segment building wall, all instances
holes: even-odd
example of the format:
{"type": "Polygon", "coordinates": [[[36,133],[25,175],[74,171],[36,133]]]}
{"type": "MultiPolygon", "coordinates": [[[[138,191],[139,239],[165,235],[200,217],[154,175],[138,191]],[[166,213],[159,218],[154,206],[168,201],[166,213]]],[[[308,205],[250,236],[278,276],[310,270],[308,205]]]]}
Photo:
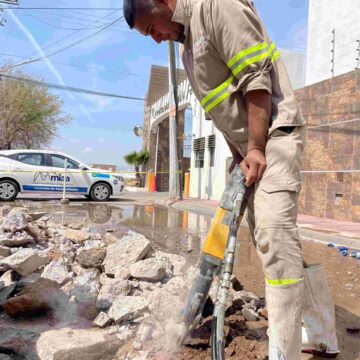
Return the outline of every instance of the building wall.
{"type": "Polygon", "coordinates": [[[280,48],[280,52],[286,66],[293,89],[298,89],[304,86],[305,82],[305,57],[304,53],[292,51],[285,49],[280,48]]]}
{"type": "Polygon", "coordinates": [[[334,61],[335,76],[351,71],[357,66],[359,66],[359,61],[355,59],[360,57],[357,51],[359,44],[356,40],[360,40],[360,28],[358,24],[360,13],[359,1],[354,0],[309,0],[308,42],[307,49],[306,78],[306,86],[326,79],[331,77],[332,60],[333,36],[332,32],[335,28],[335,63],[334,61]]]}
{"type": "Polygon", "coordinates": [[[308,125],[307,136],[307,145],[304,158],[303,169],[312,173],[303,173],[303,188],[300,198],[300,213],[316,216],[348,221],[360,222],[360,88],[360,69],[301,89],[296,92],[299,105],[308,125]],[[323,171],[334,171],[329,173],[323,171]]]}

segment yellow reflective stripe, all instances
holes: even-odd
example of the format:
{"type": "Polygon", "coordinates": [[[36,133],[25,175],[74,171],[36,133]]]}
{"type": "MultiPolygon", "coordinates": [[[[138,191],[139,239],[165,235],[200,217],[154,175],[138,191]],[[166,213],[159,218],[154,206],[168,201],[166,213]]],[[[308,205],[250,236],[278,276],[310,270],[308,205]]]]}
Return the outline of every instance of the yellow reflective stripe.
{"type": "Polygon", "coordinates": [[[202,100],[201,105],[204,106],[209,100],[215,96],[220,92],[230,85],[230,83],[234,80],[234,76],[231,75],[226,81],[219,86],[213,90],[202,100]]]}
{"type": "Polygon", "coordinates": [[[280,52],[276,49],[275,43],[272,43],[268,46],[266,42],[264,42],[253,46],[240,52],[236,55],[227,63],[228,67],[232,70],[233,74],[226,81],[221,84],[202,99],[201,104],[207,113],[208,112],[231,95],[227,90],[228,87],[234,79],[236,75],[249,65],[257,62],[267,57],[271,57],[271,61],[274,62],[280,56],[280,52]],[[244,60],[241,63],[240,60],[244,60]]]}
{"type": "Polygon", "coordinates": [[[205,111],[208,112],[214,108],[217,105],[224,100],[230,96],[230,93],[227,91],[224,93],[219,97],[211,103],[205,108],[205,111]]]}
{"type": "Polygon", "coordinates": [[[247,55],[252,53],[263,49],[268,47],[266,46],[268,46],[266,42],[264,42],[250,47],[240,52],[231,59],[230,60],[227,64],[228,67],[230,68],[241,58],[247,55]]]}
{"type": "Polygon", "coordinates": [[[266,283],[270,285],[286,285],[299,282],[304,280],[304,278],[296,279],[272,279],[266,278],[266,283]]]}
{"type": "Polygon", "coordinates": [[[263,59],[269,56],[269,52],[268,51],[266,52],[261,54],[254,57],[250,58],[246,60],[238,66],[233,70],[233,74],[236,75],[246,67],[263,59]]]}
{"type": "Polygon", "coordinates": [[[249,65],[257,62],[269,56],[272,62],[276,61],[276,59],[280,56],[280,52],[276,48],[274,41],[269,47],[266,43],[259,44],[239,53],[239,54],[234,57],[228,62],[228,66],[231,68],[238,60],[244,57],[244,61],[238,64],[239,65],[232,69],[233,74],[236,75],[249,65]],[[267,51],[261,53],[249,58],[247,55],[258,52],[267,47],[267,51]]]}
{"type": "Polygon", "coordinates": [[[274,42],[270,44],[272,45],[269,46],[269,51],[271,54],[276,47],[274,42]]]}
{"type": "Polygon", "coordinates": [[[280,55],[280,54],[279,50],[276,50],[272,55],[272,59],[271,57],[272,62],[275,62],[278,58],[280,55]]]}

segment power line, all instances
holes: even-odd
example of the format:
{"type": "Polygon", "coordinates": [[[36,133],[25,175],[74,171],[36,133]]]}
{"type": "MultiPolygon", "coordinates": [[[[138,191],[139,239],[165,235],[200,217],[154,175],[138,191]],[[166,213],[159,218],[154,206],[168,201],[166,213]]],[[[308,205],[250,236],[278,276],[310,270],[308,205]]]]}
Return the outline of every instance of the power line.
{"type": "Polygon", "coordinates": [[[46,82],[29,79],[13,76],[1,74],[0,79],[2,78],[6,78],[18,81],[45,86],[49,88],[55,88],[53,89],[63,90],[91,95],[107,97],[122,99],[131,100],[145,101],[146,100],[142,98],[126,96],[114,94],[95,91],[86,89],[60,85],[55,84],[46,82]]]}
{"type": "MultiPolygon", "coordinates": [[[[34,15],[30,14],[26,12],[24,15],[27,16],[31,17],[34,19],[47,25],[53,27],[57,29],[66,30],[78,31],[85,30],[98,29],[102,27],[103,26],[103,22],[101,25],[92,27],[74,28],[68,28],[60,26],[50,23],[45,20],[34,15]]],[[[80,24],[73,22],[66,21],[66,22],[85,26],[82,24],[80,24]]],[[[61,22],[65,22],[64,20],[60,20],[61,22]]]]}
{"type": "MultiPolygon", "coordinates": [[[[77,10],[73,10],[71,11],[71,15],[64,13],[54,13],[53,11],[49,12],[41,10],[43,12],[41,13],[52,14],[58,17],[61,16],[65,16],[75,18],[77,17],[71,16],[75,14],[85,15],[90,17],[99,18],[99,15],[95,15],[94,13],[91,14],[87,13],[77,10]]],[[[22,0],[22,2],[24,2],[31,1],[31,5],[34,6],[42,7],[42,5],[37,3],[33,3],[33,0],[22,0]]],[[[115,11],[110,14],[117,12],[118,11],[115,11]]],[[[83,16],[81,19],[83,20],[83,16]]],[[[112,18],[111,20],[113,20],[112,18]]]]}
{"type": "MultiPolygon", "coordinates": [[[[132,73],[120,72],[115,70],[109,69],[100,69],[96,67],[90,66],[86,66],[74,64],[52,61],[52,63],[70,67],[75,68],[80,68],[90,70],[90,71],[103,72],[113,73],[121,75],[131,76],[143,78],[147,78],[146,76],[138,74],[132,73]]],[[[0,52],[0,55],[23,59],[29,59],[26,57],[11,54],[5,53],[0,52]]],[[[42,61],[46,62],[48,61],[44,59],[38,61],[42,61]]]]}
{"type": "MultiPolygon", "coordinates": [[[[79,25],[84,26],[90,26],[89,21],[95,21],[92,19],[85,19],[84,16],[80,17],[73,16],[66,13],[62,14],[58,14],[51,12],[38,11],[36,15],[32,14],[25,10],[21,13],[26,16],[30,16],[36,18],[37,20],[45,22],[45,20],[60,21],[66,23],[79,25]],[[69,18],[77,20],[77,22],[69,20],[69,18]]],[[[106,25],[110,22],[107,21],[100,21],[101,19],[114,20],[113,18],[109,19],[108,16],[118,11],[114,11],[109,14],[105,16],[101,17],[84,13],[80,13],[86,16],[90,16],[95,18],[97,23],[106,25]]],[[[128,27],[119,25],[119,28],[128,29],[128,27]]],[[[48,24],[51,25],[53,24],[48,24]]]]}
{"type": "MultiPolygon", "coordinates": [[[[73,32],[72,32],[66,36],[44,47],[42,47],[42,51],[43,51],[71,37],[79,31],[75,31],[73,32]]],[[[117,11],[114,11],[104,16],[99,18],[98,20],[94,21],[94,23],[100,22],[98,21],[105,18],[106,18],[109,16],[110,16],[116,12],[117,11]]],[[[29,57],[29,58],[33,56],[38,53],[40,52],[39,51],[32,53],[29,57]]]]}
{"type": "Polygon", "coordinates": [[[60,53],[89,39],[93,37],[103,31],[107,29],[114,24],[120,21],[123,18],[119,18],[112,22],[95,32],[67,46],[56,51],[45,56],[33,59],[26,60],[17,64],[14,64],[6,68],[0,69],[0,73],[8,71],[16,67],[34,62],[45,59],[60,53]]]}

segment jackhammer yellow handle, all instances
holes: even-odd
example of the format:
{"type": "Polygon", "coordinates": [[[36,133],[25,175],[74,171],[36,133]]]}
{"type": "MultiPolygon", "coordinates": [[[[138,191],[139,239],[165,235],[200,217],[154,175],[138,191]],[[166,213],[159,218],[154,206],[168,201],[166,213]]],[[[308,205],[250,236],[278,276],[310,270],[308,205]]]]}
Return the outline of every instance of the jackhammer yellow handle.
{"type": "Polygon", "coordinates": [[[203,248],[203,253],[210,255],[223,261],[229,233],[229,225],[224,224],[224,218],[226,215],[226,210],[220,207],[217,210],[211,225],[206,239],[203,248]]]}

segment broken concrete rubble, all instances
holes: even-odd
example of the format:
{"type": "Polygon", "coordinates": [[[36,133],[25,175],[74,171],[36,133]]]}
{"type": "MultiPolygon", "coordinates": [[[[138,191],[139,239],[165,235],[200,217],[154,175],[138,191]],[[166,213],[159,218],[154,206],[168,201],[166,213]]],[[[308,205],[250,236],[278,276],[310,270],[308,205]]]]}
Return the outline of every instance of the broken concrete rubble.
{"type": "Polygon", "coordinates": [[[20,231],[25,229],[27,227],[28,223],[26,216],[26,215],[20,212],[16,209],[12,209],[3,219],[2,228],[3,231],[8,232],[15,233],[16,231],[20,231]]]}
{"type": "Polygon", "coordinates": [[[10,316],[15,317],[25,315],[33,315],[33,314],[51,309],[59,292],[59,288],[58,284],[49,280],[45,279],[39,279],[39,280],[27,286],[15,297],[9,299],[2,305],[6,313],[10,316]]]}
{"type": "Polygon", "coordinates": [[[114,302],[110,309],[108,314],[111,319],[118,323],[122,321],[128,321],[133,320],[139,317],[144,314],[148,307],[148,303],[146,299],[139,296],[119,296],[114,302]]]}
{"type": "Polygon", "coordinates": [[[129,282],[125,280],[119,279],[115,279],[107,278],[103,283],[97,298],[96,303],[97,308],[102,310],[106,310],[110,308],[118,296],[125,296],[129,295],[132,288],[129,282]]]}
{"type": "Polygon", "coordinates": [[[15,247],[23,245],[34,242],[34,238],[25,231],[23,230],[18,230],[20,231],[0,233],[0,245],[11,247],[15,247]]]}
{"type": "Polygon", "coordinates": [[[245,320],[250,321],[256,321],[260,320],[260,318],[259,316],[253,309],[249,308],[243,308],[242,311],[243,317],[244,315],[245,320]]]}
{"type": "Polygon", "coordinates": [[[109,316],[104,312],[100,312],[98,316],[95,319],[93,323],[93,325],[100,328],[104,328],[105,327],[111,323],[111,320],[109,316]]]}
{"type": "Polygon", "coordinates": [[[129,266],[144,258],[150,250],[150,241],[142,235],[129,231],[128,235],[127,235],[120,239],[114,244],[108,246],[107,253],[106,257],[103,263],[103,265],[106,274],[114,276],[118,269],[129,266]]]}
{"type": "Polygon", "coordinates": [[[94,270],[88,270],[79,275],[72,281],[71,288],[69,295],[72,301],[77,303],[90,304],[95,304],[100,288],[100,283],[99,278],[100,274],[98,270],[92,269],[94,270]]]}
{"type": "Polygon", "coordinates": [[[2,350],[13,351],[17,353],[25,355],[29,360],[34,358],[31,356],[29,356],[31,352],[31,348],[33,343],[39,335],[35,331],[12,325],[7,326],[0,326],[0,347],[2,350]]]}
{"type": "Polygon", "coordinates": [[[76,260],[80,265],[86,268],[96,268],[100,267],[104,260],[106,255],[106,249],[104,248],[98,247],[95,247],[91,248],[85,248],[79,249],[77,253],[76,260]]]}
{"type": "Polygon", "coordinates": [[[176,254],[172,254],[166,253],[158,250],[154,252],[154,257],[157,258],[166,258],[171,264],[173,269],[172,274],[173,276],[177,276],[181,275],[184,271],[183,270],[186,263],[186,261],[184,257],[176,254]]]}
{"type": "MultiPolygon", "coordinates": [[[[4,289],[9,292],[4,297],[4,311],[13,318],[26,315],[39,315],[34,320],[51,326],[68,328],[49,331],[35,327],[34,337],[24,335],[25,341],[15,339],[17,332],[5,348],[0,341],[0,347],[20,354],[29,345],[35,350],[34,359],[58,360],[105,359],[122,359],[121,351],[115,356],[123,342],[128,342],[126,359],[148,358],[146,344],[153,339],[157,343],[161,344],[164,337],[164,323],[178,318],[185,303],[189,289],[198,272],[198,268],[187,264],[185,257],[152,249],[149,240],[142,235],[130,231],[124,236],[120,238],[108,232],[103,237],[95,227],[84,228],[85,224],[74,223],[64,226],[57,223],[49,217],[46,221],[42,218],[27,225],[25,232],[33,234],[36,244],[20,244],[13,248],[0,247],[0,256],[6,256],[0,262],[0,271],[8,271],[4,276],[12,280],[2,287],[0,278],[0,301],[4,289]],[[42,236],[40,241],[35,232],[42,236]],[[13,343],[19,340],[21,345],[13,343]]],[[[261,301],[252,294],[244,292],[238,293],[234,288],[232,298],[241,303],[240,313],[244,311],[244,317],[250,319],[247,315],[255,316],[261,301]]],[[[7,327],[6,321],[0,325],[7,327]]],[[[243,288],[238,283],[237,289],[243,288]]]]}
{"type": "Polygon", "coordinates": [[[52,330],[42,333],[36,344],[36,350],[39,360],[113,360],[115,355],[121,344],[120,340],[115,336],[110,336],[105,330],[95,329],[76,329],[64,328],[57,330],[52,330]]]}
{"type": "Polygon", "coordinates": [[[131,265],[129,269],[132,277],[139,280],[145,281],[149,281],[153,282],[162,281],[166,277],[171,277],[172,273],[172,266],[167,258],[150,258],[145,260],[139,261],[131,265]]]}
{"type": "Polygon", "coordinates": [[[89,233],[83,230],[76,230],[66,228],[63,234],[64,237],[77,244],[81,244],[87,240],[89,240],[91,236],[89,233]]]}
{"type": "Polygon", "coordinates": [[[63,259],[58,259],[60,260],[53,261],[47,265],[42,273],[41,277],[49,280],[54,281],[60,285],[64,285],[63,284],[71,279],[73,274],[69,272],[67,267],[64,262],[63,259]]]}
{"type": "Polygon", "coordinates": [[[8,298],[15,289],[17,284],[16,279],[16,273],[13,271],[9,271],[5,273],[0,277],[0,305],[2,305],[8,298]]]}
{"type": "Polygon", "coordinates": [[[14,270],[21,275],[25,276],[30,274],[44,265],[50,262],[50,260],[48,256],[44,254],[37,250],[31,249],[20,249],[19,251],[8,257],[0,261],[0,271],[9,270],[14,270]]]}
{"type": "Polygon", "coordinates": [[[8,247],[0,246],[0,256],[5,257],[10,256],[12,253],[10,249],[8,247]]]}

